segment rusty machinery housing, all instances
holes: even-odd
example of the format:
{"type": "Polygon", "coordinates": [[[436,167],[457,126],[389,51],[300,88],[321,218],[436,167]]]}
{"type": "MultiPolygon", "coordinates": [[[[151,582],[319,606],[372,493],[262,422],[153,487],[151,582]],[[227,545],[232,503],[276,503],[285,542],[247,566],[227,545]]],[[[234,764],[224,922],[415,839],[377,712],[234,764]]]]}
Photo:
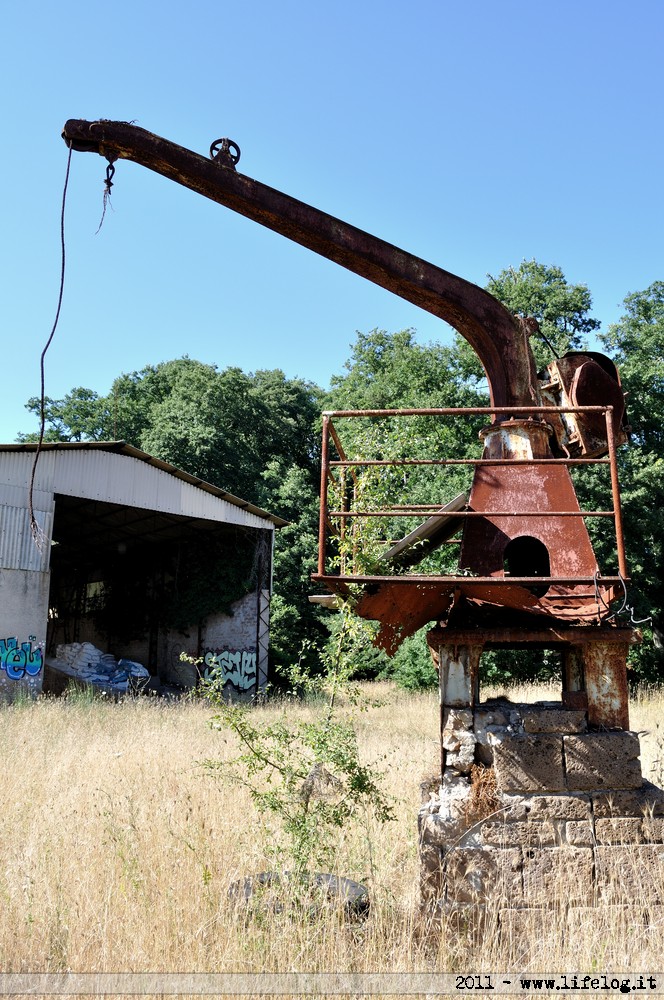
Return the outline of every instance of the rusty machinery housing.
{"type": "Polygon", "coordinates": [[[314,578],[332,594],[352,598],[357,613],[380,623],[378,642],[391,653],[405,636],[432,622],[429,642],[435,662],[458,657],[463,646],[469,682],[468,704],[476,704],[478,650],[493,647],[553,646],[563,652],[563,702],[586,710],[596,726],[627,727],[626,651],[636,636],[633,629],[619,626],[609,607],[622,592],[628,577],[621,523],[616,448],[627,439],[624,400],[617,371],[610,360],[597,352],[573,352],[553,361],[539,377],[528,338],[538,329],[535,320],[514,315],[482,288],[236,171],[240,148],[228,139],[213,142],[209,159],[126,122],[69,120],[62,134],[69,148],[101,154],[111,163],[129,158],[273,230],[410,301],[449,323],[470,343],[486,371],[491,405],[463,413],[485,418],[482,454],[475,458],[346,456],[341,425],[348,421],[404,418],[458,419],[458,410],[344,411],[324,414],[318,568],[314,578]],[[363,507],[361,478],[377,466],[440,467],[467,464],[473,473],[468,495],[441,496],[438,487],[431,503],[414,504],[395,494],[383,508],[363,507]],[[608,502],[602,510],[581,511],[571,473],[590,463],[608,467],[608,502]],[[383,559],[361,560],[366,523],[382,519],[387,526],[410,519],[411,528],[390,544],[383,559]],[[600,517],[613,526],[617,564],[611,574],[601,573],[585,522],[600,517]],[[415,569],[433,553],[454,540],[460,549],[457,569],[415,569]],[[598,658],[612,667],[598,672],[598,658]]]}
{"type": "Polygon", "coordinates": [[[515,316],[482,288],[238,172],[239,146],[225,138],[212,143],[209,159],[126,122],[70,120],[62,132],[69,149],[98,153],[110,162],[129,158],[283,235],[447,321],[472,345],[487,374],[491,405],[468,410],[450,408],[329,412],[323,418],[318,567],[313,577],[328,593],[313,599],[328,604],[348,598],[356,613],[379,623],[377,643],[392,653],[405,636],[430,623],[427,641],[440,678],[441,767],[418,816],[422,906],[432,913],[480,906],[497,895],[511,908],[551,907],[553,883],[562,887],[564,906],[640,900],[645,889],[640,873],[652,870],[664,847],[664,792],[641,780],[638,734],[629,732],[626,655],[640,635],[611,608],[628,581],[622,529],[616,448],[627,439],[624,399],[617,370],[609,359],[596,352],[569,352],[538,375],[529,339],[538,327],[534,320],[515,316]],[[529,706],[479,699],[479,662],[484,649],[555,649],[561,657],[562,701],[529,706]],[[443,455],[436,432],[429,455],[416,439],[418,428],[464,419],[475,421],[482,444],[481,455],[443,455]],[[589,466],[604,472],[606,487],[601,509],[581,510],[574,484],[589,466]],[[587,524],[608,525],[615,543],[609,572],[600,570],[587,524]],[[381,433],[353,434],[357,422],[374,431],[389,422],[412,422],[413,432],[402,432],[400,450],[391,454],[381,433]],[[477,816],[477,771],[494,780],[490,812],[477,816]],[[625,868],[626,851],[636,866],[625,868]]]}

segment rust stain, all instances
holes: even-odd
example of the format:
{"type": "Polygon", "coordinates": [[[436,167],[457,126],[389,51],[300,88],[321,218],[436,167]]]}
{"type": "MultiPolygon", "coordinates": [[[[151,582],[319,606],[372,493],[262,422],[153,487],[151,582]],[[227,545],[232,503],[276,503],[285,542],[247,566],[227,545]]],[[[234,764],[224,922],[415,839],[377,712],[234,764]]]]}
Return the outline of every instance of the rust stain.
{"type": "Polygon", "coordinates": [[[627,676],[625,667],[629,644],[595,642],[586,644],[583,653],[583,663],[585,686],[588,699],[588,721],[591,726],[609,729],[629,729],[628,691],[627,676]]]}

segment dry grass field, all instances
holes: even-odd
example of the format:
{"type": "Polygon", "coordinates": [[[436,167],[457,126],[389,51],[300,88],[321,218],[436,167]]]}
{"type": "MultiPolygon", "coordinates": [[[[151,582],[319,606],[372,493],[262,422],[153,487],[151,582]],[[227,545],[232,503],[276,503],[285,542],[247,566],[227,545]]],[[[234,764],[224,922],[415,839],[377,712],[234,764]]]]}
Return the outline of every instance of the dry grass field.
{"type": "MultiPolygon", "coordinates": [[[[265,850],[279,834],[262,826],[245,788],[214,780],[202,770],[201,760],[233,756],[233,740],[209,728],[212,709],[205,702],[138,699],[116,704],[79,698],[39,701],[0,708],[0,748],[3,765],[2,806],[0,813],[0,969],[4,972],[156,972],[347,971],[363,972],[541,970],[653,971],[662,964],[662,919],[656,911],[644,920],[608,908],[587,912],[575,925],[561,912],[532,934],[516,937],[487,928],[481,945],[463,928],[446,927],[428,934],[417,919],[418,877],[416,823],[420,780],[436,771],[438,711],[435,695],[411,695],[383,683],[370,686],[370,697],[379,703],[356,716],[360,743],[365,759],[381,761],[387,787],[395,799],[397,820],[382,826],[363,820],[338,836],[336,872],[368,884],[372,902],[371,916],[362,924],[345,923],[334,909],[315,916],[257,911],[251,917],[231,904],[227,895],[230,882],[273,865],[265,850]]],[[[643,772],[657,781],[661,776],[659,723],[664,695],[647,691],[632,704],[632,728],[651,733],[642,739],[643,772]]],[[[293,703],[279,703],[253,710],[268,716],[312,712],[311,708],[293,703]]],[[[534,688],[509,693],[517,701],[555,694],[534,688]]]]}

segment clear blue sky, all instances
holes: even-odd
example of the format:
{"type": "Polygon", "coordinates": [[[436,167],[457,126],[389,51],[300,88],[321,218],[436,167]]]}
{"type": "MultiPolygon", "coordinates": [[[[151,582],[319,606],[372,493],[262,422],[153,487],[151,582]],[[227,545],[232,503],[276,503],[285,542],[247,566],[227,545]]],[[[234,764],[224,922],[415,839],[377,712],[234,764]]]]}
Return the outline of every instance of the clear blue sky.
{"type": "MultiPolygon", "coordinates": [[[[662,246],[664,3],[660,0],[474,0],[413,1],[191,0],[185,3],[114,0],[3,0],[0,79],[4,108],[0,165],[3,380],[0,441],[37,427],[23,405],[39,388],[38,358],[52,322],[59,280],[59,214],[67,151],[59,133],[66,118],[125,119],[204,154],[213,139],[228,135],[241,146],[241,171],[482,285],[488,274],[532,257],[562,267],[569,281],[587,283],[603,327],[619,318],[623,296],[664,277],[662,246]]],[[[61,323],[47,360],[47,393],[57,399],[79,384],[105,394],[116,374],[184,355],[247,371],[276,367],[326,386],[348,357],[355,330],[416,328],[422,341],[449,335],[443,323],[321,258],[132,163],[118,163],[112,205],[99,236],[105,161],[96,155],[73,154],[67,214],[67,278],[61,323]]]]}

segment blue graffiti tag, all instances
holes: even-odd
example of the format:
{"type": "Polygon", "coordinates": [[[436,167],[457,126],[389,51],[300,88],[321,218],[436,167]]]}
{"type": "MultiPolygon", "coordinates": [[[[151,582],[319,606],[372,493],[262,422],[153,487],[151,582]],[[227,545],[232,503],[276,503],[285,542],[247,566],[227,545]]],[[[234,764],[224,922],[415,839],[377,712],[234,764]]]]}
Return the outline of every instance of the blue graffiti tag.
{"type": "Polygon", "coordinates": [[[32,643],[36,641],[36,636],[29,636],[29,641],[21,643],[19,648],[17,637],[9,637],[5,639],[0,639],[0,669],[5,670],[8,677],[13,680],[22,679],[25,675],[36,676],[41,671],[43,664],[42,649],[38,646],[33,649],[32,643]]]}

